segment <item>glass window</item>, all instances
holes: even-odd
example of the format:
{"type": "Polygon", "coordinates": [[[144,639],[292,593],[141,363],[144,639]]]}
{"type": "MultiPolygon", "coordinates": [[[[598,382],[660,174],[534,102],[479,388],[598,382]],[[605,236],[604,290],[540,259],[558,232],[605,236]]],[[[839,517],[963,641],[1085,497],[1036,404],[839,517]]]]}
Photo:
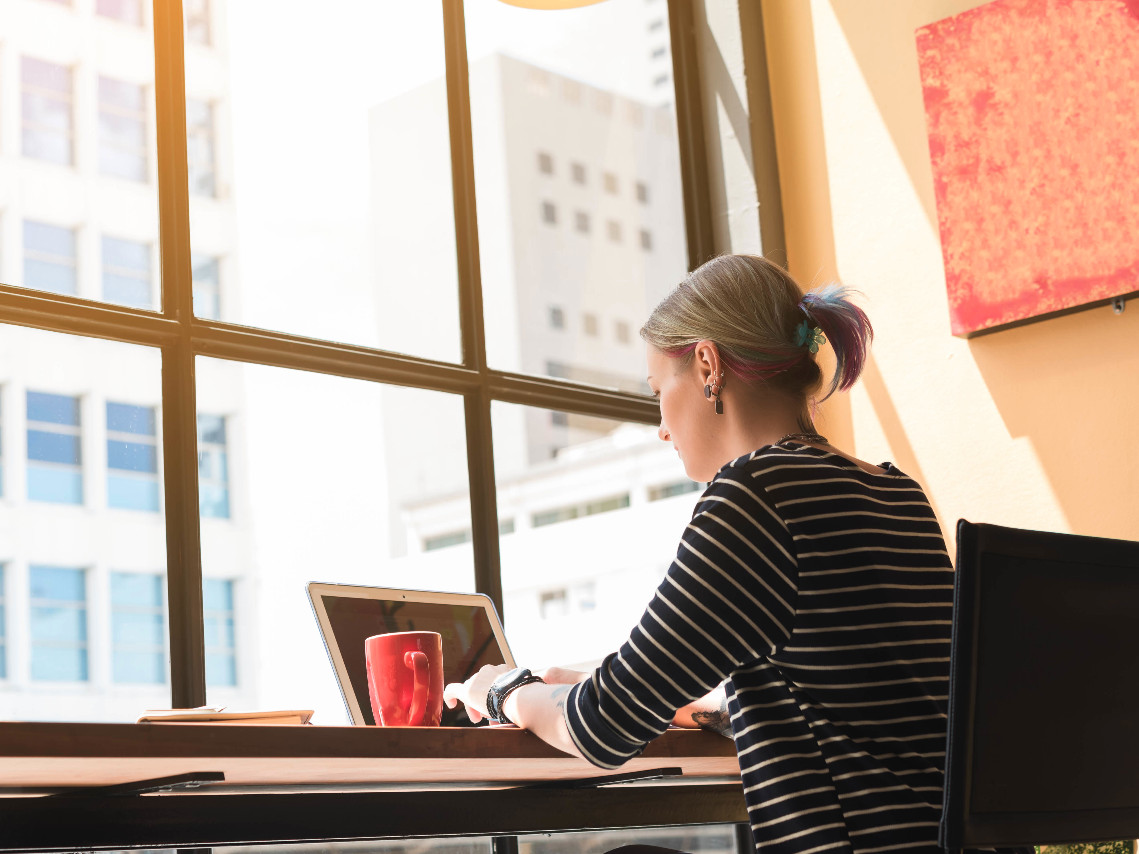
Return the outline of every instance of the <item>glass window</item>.
{"type": "Polygon", "coordinates": [[[206,577],[203,581],[203,598],[207,686],[236,686],[238,682],[236,647],[233,581],[206,577]]]}
{"type": "Polygon", "coordinates": [[[571,166],[571,175],[572,179],[575,184],[584,185],[586,182],[586,168],[584,164],[575,162],[571,166]]]}
{"type": "MultiPolygon", "coordinates": [[[[230,402],[233,389],[242,388],[241,431],[226,431],[232,454],[230,476],[245,484],[232,525],[202,525],[203,570],[207,579],[229,579],[237,636],[231,667],[236,667],[236,684],[212,680],[207,702],[254,707],[315,709],[317,722],[346,723],[344,706],[303,589],[311,580],[466,592],[474,590],[471,520],[462,397],[298,371],[197,358],[199,407],[230,402]],[[276,638],[271,656],[243,648],[242,637],[276,638]]],[[[209,647],[221,649],[230,630],[220,615],[231,608],[206,606],[219,616],[207,625],[209,647]]]]}
{"type": "Polygon", "coordinates": [[[230,519],[229,472],[225,416],[197,414],[198,438],[199,497],[201,517],[230,519]]]}
{"type": "MultiPolygon", "coordinates": [[[[516,519],[514,533],[500,539],[505,621],[516,659],[540,666],[575,663],[589,668],[622,643],[643,612],[674,555],[679,535],[689,521],[698,493],[677,494],[667,500],[651,500],[650,486],[686,482],[683,468],[670,443],[660,441],[655,428],[576,414],[495,402],[492,409],[499,517],[516,519]],[[557,616],[559,631],[550,633],[548,620],[557,616]],[[590,557],[604,552],[604,562],[590,557]],[[542,573],[532,572],[540,560],[542,573]]],[[[435,509],[426,504],[419,511],[427,515],[435,509]]]]}
{"type": "Polygon", "coordinates": [[[615,337],[618,343],[623,344],[627,344],[631,342],[630,323],[620,320],[615,322],[615,337]]]}
{"type": "Polygon", "coordinates": [[[618,178],[613,172],[605,172],[603,175],[603,186],[606,193],[612,195],[616,195],[618,192],[618,178]]]}
{"type": "Polygon", "coordinates": [[[606,224],[606,231],[608,239],[613,242],[618,243],[622,241],[622,230],[621,225],[618,221],[610,220],[606,224]]]}
{"type": "Polygon", "coordinates": [[[547,201],[543,201],[541,207],[543,223],[552,224],[557,224],[557,209],[554,203],[547,201]]]}
{"type": "Polygon", "coordinates": [[[599,324],[597,316],[591,313],[586,313],[583,317],[583,333],[594,338],[598,335],[599,328],[599,324]]]}
{"type": "Polygon", "coordinates": [[[60,681],[83,682],[88,680],[88,639],[86,573],[83,569],[33,565],[29,567],[30,591],[31,679],[38,681],[60,681]]]}
{"type": "Polygon", "coordinates": [[[196,316],[207,319],[221,319],[220,274],[218,258],[199,252],[192,252],[191,257],[193,284],[193,307],[196,316]]]}
{"type": "Polygon", "coordinates": [[[575,211],[575,229],[580,233],[588,233],[590,229],[590,219],[589,214],[583,211],[575,211]]]}
{"type": "Polygon", "coordinates": [[[98,85],[99,113],[99,168],[101,173],[134,181],[147,181],[147,128],[145,88],[141,85],[99,75],[98,85]]]}
{"type": "Polygon", "coordinates": [[[80,400],[76,397],[31,391],[27,391],[27,451],[28,461],[27,478],[28,498],[35,501],[75,504],[83,504],[83,489],[80,400]]]}
{"type": "MultiPolygon", "coordinates": [[[[227,288],[224,319],[258,327],[456,362],[461,359],[452,182],[441,3],[352,2],[321,5],[319,14],[299,14],[269,2],[214,2],[209,13],[226,27],[215,29],[210,50],[188,48],[186,71],[189,124],[192,247],[235,262],[232,279],[226,261],[221,272],[227,288]],[[336,310],[302,309],[319,280],[321,303],[336,310]],[[266,14],[273,18],[273,38],[264,38],[266,14]],[[304,45],[305,60],[298,63],[297,46],[304,45]]],[[[530,145],[512,165],[537,181],[536,153],[548,149],[530,145]]]]}
{"type": "Polygon", "coordinates": [[[142,15],[141,0],[96,0],[96,14],[128,24],[142,25],[142,15]]]}
{"type": "Polygon", "coordinates": [[[548,310],[548,322],[550,328],[560,330],[565,328],[565,317],[564,310],[558,306],[550,306],[548,310]]]}
{"type": "Polygon", "coordinates": [[[108,507],[159,512],[159,498],[157,420],[155,407],[107,402],[107,421],[108,507]]]}
{"type": "Polygon", "coordinates": [[[209,46],[211,42],[210,7],[210,0],[184,0],[183,7],[185,22],[185,37],[187,43],[205,46],[209,46]]]}
{"type": "MultiPolygon", "coordinates": [[[[5,494],[4,485],[5,481],[3,445],[3,434],[4,436],[2,407],[3,399],[0,394],[0,498],[5,494]]],[[[2,387],[0,387],[0,392],[2,392],[2,387]]],[[[1,594],[3,589],[0,589],[1,594]]]]}
{"type": "Polygon", "coordinates": [[[112,679],[119,683],[165,684],[167,680],[166,628],[165,623],[165,598],[162,575],[157,574],[111,572],[110,578],[111,621],[112,629],[112,679]]]}
{"type": "Polygon", "coordinates": [[[140,308],[150,308],[154,306],[152,275],[151,246],[146,243],[104,236],[101,242],[103,299],[109,302],[140,308]]]}
{"type": "Polygon", "coordinates": [[[26,287],[63,294],[74,295],[78,293],[77,253],[76,236],[73,229],[32,221],[26,219],[23,223],[24,283],[26,287]]]}
{"type": "Polygon", "coordinates": [[[636,197],[638,202],[645,203],[649,203],[649,189],[646,183],[639,181],[635,183],[636,191],[636,197]]]}
{"type": "Polygon", "coordinates": [[[73,89],[72,70],[65,66],[25,56],[21,58],[22,123],[22,152],[24,156],[70,166],[73,161],[73,89]]]}
{"type": "Polygon", "coordinates": [[[552,175],[554,171],[553,157],[548,153],[546,152],[538,152],[538,169],[541,174],[552,175]]]}
{"type": "Polygon", "coordinates": [[[652,249],[652,237],[651,232],[645,229],[641,229],[639,233],[640,239],[640,244],[642,249],[649,251],[652,249]]]}
{"type": "Polygon", "coordinates": [[[215,197],[217,188],[214,119],[214,107],[211,103],[197,99],[187,98],[187,157],[189,188],[192,195],[215,197]]]}

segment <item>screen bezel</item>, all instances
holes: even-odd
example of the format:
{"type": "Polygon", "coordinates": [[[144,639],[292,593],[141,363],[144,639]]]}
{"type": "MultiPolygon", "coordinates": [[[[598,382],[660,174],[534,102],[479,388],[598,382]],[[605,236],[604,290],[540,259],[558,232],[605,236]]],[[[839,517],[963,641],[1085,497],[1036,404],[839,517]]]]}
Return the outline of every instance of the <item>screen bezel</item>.
{"type": "Polygon", "coordinates": [[[506,664],[514,668],[516,664],[506,639],[502,624],[492,600],[484,594],[472,593],[454,593],[319,582],[310,582],[307,586],[310,603],[319,626],[325,647],[335,674],[351,721],[354,726],[367,726],[367,720],[353,689],[350,676],[334,632],[325,602],[325,597],[330,597],[445,605],[481,608],[486,612],[487,619],[506,664]]]}

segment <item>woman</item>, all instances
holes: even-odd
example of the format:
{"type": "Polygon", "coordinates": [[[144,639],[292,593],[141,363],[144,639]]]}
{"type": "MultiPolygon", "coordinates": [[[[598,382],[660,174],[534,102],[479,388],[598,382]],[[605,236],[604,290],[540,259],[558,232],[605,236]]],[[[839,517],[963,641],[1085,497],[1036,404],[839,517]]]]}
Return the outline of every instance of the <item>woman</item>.
{"type": "MultiPolygon", "coordinates": [[[[710,482],[683,536],[675,560],[628,640],[584,681],[554,685],[492,667],[445,691],[449,707],[462,700],[474,721],[486,716],[518,723],[554,746],[605,768],[618,767],[673,723],[723,728],[725,707],[739,757],[753,838],[763,853],[935,851],[943,777],[953,572],[938,523],[919,485],[890,464],[872,465],[845,454],[815,432],[810,415],[823,378],[815,358],[820,342],[830,341],[838,366],[823,398],[856,382],[873,332],[867,317],[839,286],[802,294],[785,271],[757,256],[719,256],[694,271],[654,311],[640,333],[648,344],[648,382],[661,407],[660,439],[673,443],[691,479],[710,482]]],[[[559,670],[557,682],[577,678],[559,670]]]]}

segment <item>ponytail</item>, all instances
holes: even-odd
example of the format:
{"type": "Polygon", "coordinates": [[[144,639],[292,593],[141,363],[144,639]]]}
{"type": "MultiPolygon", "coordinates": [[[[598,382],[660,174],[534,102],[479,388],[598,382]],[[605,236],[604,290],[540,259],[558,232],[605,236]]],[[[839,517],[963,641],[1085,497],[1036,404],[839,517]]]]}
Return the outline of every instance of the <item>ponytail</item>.
{"type": "Polygon", "coordinates": [[[817,327],[830,343],[836,358],[836,368],[827,391],[821,400],[826,400],[837,390],[846,391],[857,381],[864,367],[870,342],[873,338],[873,328],[865,312],[850,301],[851,288],[839,285],[829,285],[806,292],[800,301],[799,306],[805,316],[805,328],[817,327]]]}

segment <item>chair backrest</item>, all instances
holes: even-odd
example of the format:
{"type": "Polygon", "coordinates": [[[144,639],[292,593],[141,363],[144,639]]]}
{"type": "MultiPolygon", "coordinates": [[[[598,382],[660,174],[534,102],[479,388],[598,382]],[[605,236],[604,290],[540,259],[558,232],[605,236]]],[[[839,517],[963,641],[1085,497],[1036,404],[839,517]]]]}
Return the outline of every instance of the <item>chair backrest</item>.
{"type": "Polygon", "coordinates": [[[972,524],[963,520],[959,524],[952,641],[946,783],[939,842],[943,848],[1133,839],[1139,836],[1139,543],[972,524]]]}

